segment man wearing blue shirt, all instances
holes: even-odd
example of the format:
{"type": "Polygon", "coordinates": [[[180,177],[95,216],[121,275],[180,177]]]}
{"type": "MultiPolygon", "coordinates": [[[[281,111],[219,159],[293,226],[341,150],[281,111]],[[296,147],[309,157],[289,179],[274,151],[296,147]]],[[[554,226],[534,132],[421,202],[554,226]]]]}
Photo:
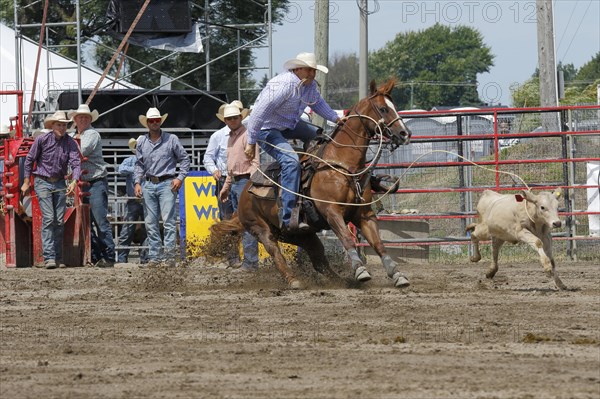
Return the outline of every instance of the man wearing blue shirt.
{"type": "Polygon", "coordinates": [[[134,177],[134,188],[136,197],[144,199],[146,210],[145,222],[148,235],[149,252],[148,257],[150,262],[159,262],[162,258],[173,259],[177,256],[177,247],[176,202],[178,193],[183,181],[189,170],[190,164],[189,156],[179,141],[178,137],[162,130],[161,126],[167,118],[168,114],[161,115],[157,108],[150,108],[145,115],[140,115],[139,120],[142,125],[148,128],[148,134],[140,137],[137,142],[136,151],[137,158],[134,177]],[[159,217],[162,217],[164,230],[164,249],[161,257],[162,242],[159,226],[159,217]],[[176,170],[179,162],[179,171],[176,170]]]}
{"type": "Polygon", "coordinates": [[[328,68],[317,64],[314,53],[299,53],[296,58],[287,61],[283,66],[287,71],[271,79],[259,95],[249,118],[247,129],[248,143],[245,150],[246,156],[251,160],[254,156],[256,143],[279,163],[281,170],[281,182],[282,190],[281,197],[282,207],[279,211],[279,222],[281,231],[285,233],[294,233],[307,229],[308,225],[291,219],[292,211],[296,206],[301,174],[301,168],[298,156],[287,140],[298,139],[307,142],[316,137],[318,128],[300,119],[306,106],[310,106],[312,110],[327,120],[338,123],[340,119],[335,111],[327,104],[318,91],[317,83],[314,79],[317,69],[327,74],[328,68]]]}

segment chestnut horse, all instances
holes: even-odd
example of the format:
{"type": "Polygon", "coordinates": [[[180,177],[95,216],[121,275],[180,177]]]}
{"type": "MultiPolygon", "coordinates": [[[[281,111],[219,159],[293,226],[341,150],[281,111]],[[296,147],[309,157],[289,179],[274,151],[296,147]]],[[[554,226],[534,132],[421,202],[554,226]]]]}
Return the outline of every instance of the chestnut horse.
{"type": "MultiPolygon", "coordinates": [[[[353,223],[380,257],[387,274],[397,288],[409,286],[408,279],[398,270],[396,262],[388,255],[381,241],[375,213],[372,209],[372,194],[370,182],[370,170],[379,157],[371,161],[372,166],[367,166],[366,154],[371,140],[376,138],[382,142],[384,137],[392,149],[409,143],[411,134],[398,115],[390,95],[396,81],[392,80],[378,88],[373,80],[370,85],[370,95],[363,99],[350,110],[344,123],[331,134],[331,140],[320,145],[325,147],[317,150],[320,157],[312,159],[314,173],[307,195],[312,200],[326,227],[334,231],[349,255],[355,279],[360,282],[369,281],[371,277],[357,251],[354,239],[346,224],[353,223]]],[[[315,232],[320,228],[315,228],[311,231],[294,234],[285,234],[279,229],[278,209],[276,200],[261,198],[247,191],[253,182],[249,181],[239,200],[237,213],[232,219],[219,222],[211,227],[211,233],[218,238],[233,232],[249,231],[263,244],[266,250],[273,258],[276,266],[293,289],[302,286],[280,252],[278,241],[294,244],[305,249],[316,271],[332,278],[340,278],[330,267],[325,255],[324,246],[315,232]]],[[[305,154],[301,161],[312,155],[305,154]]]]}

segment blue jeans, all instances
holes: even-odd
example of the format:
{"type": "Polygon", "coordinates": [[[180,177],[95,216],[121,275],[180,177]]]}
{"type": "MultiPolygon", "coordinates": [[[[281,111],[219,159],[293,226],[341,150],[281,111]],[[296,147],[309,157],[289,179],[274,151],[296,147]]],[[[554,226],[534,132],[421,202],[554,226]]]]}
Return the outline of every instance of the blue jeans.
{"type": "Polygon", "coordinates": [[[92,252],[95,252],[98,256],[111,262],[115,262],[115,247],[111,227],[107,217],[108,211],[108,182],[106,178],[95,181],[88,186],[84,185],[82,191],[91,193],[89,197],[84,197],[84,202],[90,204],[92,218],[92,222],[96,227],[96,239],[92,241],[92,245],[96,248],[92,248],[92,252]]]}
{"type": "Polygon", "coordinates": [[[305,142],[305,143],[315,138],[317,134],[317,127],[300,120],[294,129],[289,129],[282,131],[273,129],[260,131],[257,138],[260,147],[278,162],[281,168],[281,178],[280,183],[283,188],[281,194],[282,208],[280,211],[280,220],[282,224],[287,226],[290,221],[292,211],[296,204],[297,198],[296,193],[299,189],[301,174],[301,168],[298,155],[288,142],[288,139],[299,139],[305,142]]]}
{"type": "Polygon", "coordinates": [[[177,247],[176,238],[177,234],[176,215],[176,208],[177,192],[171,191],[171,183],[173,179],[168,179],[155,184],[150,181],[145,181],[142,188],[143,196],[146,208],[145,222],[148,238],[149,251],[148,258],[150,261],[159,260],[163,258],[175,258],[177,254],[177,247]],[[159,221],[161,217],[163,221],[164,237],[164,249],[161,237],[159,221]]]}
{"type": "MultiPolygon", "coordinates": [[[[243,263],[249,266],[258,266],[258,242],[257,238],[247,231],[245,231],[242,238],[242,242],[244,258],[243,263]]],[[[236,211],[239,203],[239,199],[248,179],[242,179],[237,182],[232,182],[230,196],[230,198],[234,211],[236,211]]]]}
{"type": "MultiPolygon", "coordinates": [[[[124,220],[128,222],[143,221],[144,219],[144,206],[139,200],[129,199],[126,204],[126,212],[124,220]]],[[[124,225],[123,223],[119,237],[119,244],[122,246],[130,246],[134,236],[137,226],[135,223],[129,223],[124,225]]],[[[130,248],[124,248],[119,251],[118,256],[118,263],[126,263],[128,260],[128,256],[130,252],[130,248]]],[[[140,262],[145,263],[147,256],[147,249],[140,249],[140,262]]]]}
{"type": "Polygon", "coordinates": [[[230,219],[234,211],[232,206],[231,197],[229,201],[223,202],[219,199],[219,194],[224,184],[226,177],[224,176],[216,181],[215,186],[215,195],[218,199],[219,219],[224,220],[230,219]]]}
{"type": "Polygon", "coordinates": [[[64,233],[64,218],[66,207],[66,183],[62,179],[54,183],[48,182],[40,178],[36,178],[34,186],[42,216],[42,228],[41,235],[44,261],[53,260],[62,261],[63,257],[62,253],[64,233]]]}

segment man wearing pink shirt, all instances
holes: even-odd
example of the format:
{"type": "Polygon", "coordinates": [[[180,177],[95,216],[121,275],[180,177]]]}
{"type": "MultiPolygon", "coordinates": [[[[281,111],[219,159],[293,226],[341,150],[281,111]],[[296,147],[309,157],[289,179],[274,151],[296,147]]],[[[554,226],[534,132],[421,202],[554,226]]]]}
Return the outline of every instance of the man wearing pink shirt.
{"type": "MultiPolygon", "coordinates": [[[[242,119],[248,114],[248,110],[244,109],[240,111],[239,107],[234,102],[226,105],[223,111],[224,121],[230,130],[227,148],[227,177],[223,186],[219,194],[221,201],[227,201],[228,197],[232,202],[233,211],[237,211],[240,197],[246,184],[252,173],[256,171],[259,166],[259,154],[258,147],[255,147],[255,153],[251,160],[246,157],[245,150],[247,143],[246,129],[242,124],[242,119]]],[[[253,272],[258,270],[258,241],[253,235],[246,231],[243,236],[242,241],[244,256],[242,265],[238,270],[248,272],[253,272]]]]}

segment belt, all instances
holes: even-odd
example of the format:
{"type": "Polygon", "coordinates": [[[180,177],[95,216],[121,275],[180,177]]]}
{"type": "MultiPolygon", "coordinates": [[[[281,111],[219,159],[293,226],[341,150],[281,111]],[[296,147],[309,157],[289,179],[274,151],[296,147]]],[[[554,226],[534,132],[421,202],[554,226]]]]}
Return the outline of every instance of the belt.
{"type": "Polygon", "coordinates": [[[246,179],[246,180],[250,178],[250,174],[248,172],[247,174],[243,174],[235,176],[232,176],[232,178],[234,182],[238,182],[242,180],[246,179]]]}
{"type": "Polygon", "coordinates": [[[47,182],[51,183],[55,183],[61,180],[64,180],[64,177],[48,177],[39,175],[35,175],[36,178],[39,178],[47,182]]]}
{"type": "Polygon", "coordinates": [[[174,175],[154,176],[147,175],[146,178],[146,180],[151,182],[155,184],[162,182],[169,179],[172,179],[176,176],[174,175]]]}

